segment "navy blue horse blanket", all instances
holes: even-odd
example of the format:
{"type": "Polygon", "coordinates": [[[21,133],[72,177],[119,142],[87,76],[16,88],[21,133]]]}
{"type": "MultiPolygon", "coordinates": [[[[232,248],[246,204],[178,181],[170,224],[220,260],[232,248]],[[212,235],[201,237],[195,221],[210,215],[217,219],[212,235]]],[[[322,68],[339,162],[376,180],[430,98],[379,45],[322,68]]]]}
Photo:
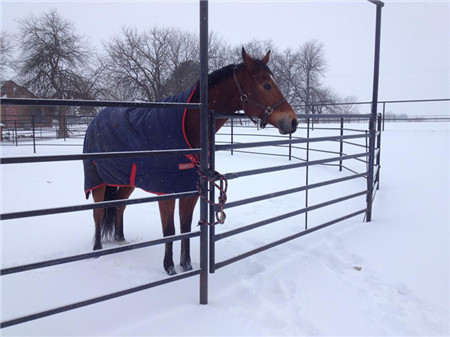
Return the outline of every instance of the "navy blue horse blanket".
{"type": "MultiPolygon", "coordinates": [[[[185,125],[186,109],[176,107],[172,108],[105,108],[96,116],[90,124],[85,135],[83,153],[135,151],[181,149],[187,149],[191,148],[185,132],[185,125]]],[[[140,188],[151,193],[162,194],[183,192],[195,190],[198,177],[195,167],[195,156],[189,155],[171,155],[165,156],[107,159],[84,160],[85,190],[87,199],[92,190],[104,185],[115,186],[131,186],[140,188]]],[[[195,87],[162,100],[166,102],[189,103],[195,91],[195,87]]]]}

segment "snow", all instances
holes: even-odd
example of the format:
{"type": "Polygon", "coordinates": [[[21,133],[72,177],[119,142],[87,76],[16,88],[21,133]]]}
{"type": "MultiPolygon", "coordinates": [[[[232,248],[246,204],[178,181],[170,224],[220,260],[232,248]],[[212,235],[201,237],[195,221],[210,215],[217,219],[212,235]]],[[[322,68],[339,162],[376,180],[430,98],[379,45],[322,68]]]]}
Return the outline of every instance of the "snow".
{"type": "MultiPolygon", "coordinates": [[[[209,275],[209,305],[199,305],[198,276],[127,296],[1,330],[4,336],[52,336],[221,335],[449,335],[449,125],[445,123],[387,123],[382,136],[381,181],[375,202],[372,223],[363,222],[362,215],[284,244],[220,269],[209,275]]],[[[159,246],[2,277],[2,321],[144,284],[166,277],[162,267],[163,247],[159,246]]],[[[87,211],[6,221],[2,221],[2,268],[88,252],[92,249],[93,222],[91,212],[87,211]]],[[[82,164],[78,161],[59,163],[43,163],[0,166],[2,178],[1,213],[88,203],[84,198],[82,164]]],[[[305,216],[301,215],[219,241],[216,248],[218,262],[303,230],[305,216]]],[[[304,192],[227,210],[227,222],[216,229],[219,233],[304,207],[305,196],[304,192]]],[[[231,180],[228,195],[231,201],[303,185],[305,181],[305,169],[296,169],[231,180]]],[[[128,206],[125,217],[125,237],[132,243],[162,237],[157,204],[128,206]]],[[[217,169],[222,173],[289,163],[287,158],[241,153],[218,152],[217,169]]],[[[365,180],[357,179],[311,191],[308,198],[311,205],[364,190],[365,180]]],[[[311,227],[365,207],[364,196],[309,213],[308,220],[311,227]]],[[[351,173],[329,166],[317,166],[310,169],[310,183],[342,177],[351,173]]],[[[49,146],[65,142],[53,140],[39,143],[37,155],[81,152],[81,146],[49,146]]],[[[236,129],[240,132],[250,132],[252,136],[235,136],[236,141],[266,140],[275,130],[236,129]]],[[[1,146],[2,157],[32,155],[32,146],[1,146]]],[[[193,268],[199,267],[198,239],[192,239],[193,268]]],[[[337,135],[337,131],[314,130],[310,136],[337,135]]],[[[345,163],[358,172],[364,171],[364,164],[353,161],[345,163]]],[[[345,145],[346,154],[362,152],[360,148],[345,145]]],[[[266,151],[287,154],[287,148],[267,148],[266,151]]],[[[339,143],[320,144],[324,148],[338,150],[339,143]]],[[[81,145],[82,139],[68,139],[64,144],[81,145]]],[[[311,153],[311,160],[321,158],[329,154],[311,153]]],[[[174,260],[179,259],[179,243],[175,243],[174,260]]],[[[304,151],[295,149],[293,154],[304,157],[304,151]]],[[[144,192],[138,191],[132,197],[148,196],[144,192]]],[[[300,130],[296,135],[305,137],[305,130],[300,130]]],[[[217,138],[225,142],[229,136],[223,135],[217,138]]],[[[363,124],[354,124],[355,129],[363,128],[363,124]]],[[[198,206],[195,214],[198,221],[198,206]]]]}

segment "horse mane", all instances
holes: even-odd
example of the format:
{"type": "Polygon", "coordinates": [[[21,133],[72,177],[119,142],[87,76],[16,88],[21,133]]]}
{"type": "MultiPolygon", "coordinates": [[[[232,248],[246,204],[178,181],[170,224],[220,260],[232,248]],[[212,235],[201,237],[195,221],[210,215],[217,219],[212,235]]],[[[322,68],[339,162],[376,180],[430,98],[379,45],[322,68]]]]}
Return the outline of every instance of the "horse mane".
{"type": "MultiPolygon", "coordinates": [[[[218,85],[233,75],[233,73],[241,70],[245,68],[245,64],[243,62],[238,64],[231,64],[224,67],[216,70],[209,74],[208,75],[208,88],[212,88],[218,85]]],[[[272,71],[270,69],[266,64],[259,60],[255,60],[256,64],[262,69],[273,75],[272,71]]],[[[196,91],[193,96],[192,100],[196,100],[199,99],[200,91],[199,89],[200,87],[199,79],[196,84],[196,91]]]]}

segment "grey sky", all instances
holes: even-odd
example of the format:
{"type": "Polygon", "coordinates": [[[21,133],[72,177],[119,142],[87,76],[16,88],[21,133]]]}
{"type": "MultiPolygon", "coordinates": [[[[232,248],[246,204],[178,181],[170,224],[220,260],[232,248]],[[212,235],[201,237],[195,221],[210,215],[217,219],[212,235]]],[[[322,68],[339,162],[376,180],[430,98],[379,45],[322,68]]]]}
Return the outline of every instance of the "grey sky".
{"type": "MultiPolygon", "coordinates": [[[[254,39],[271,39],[279,49],[290,48],[295,49],[307,40],[316,39],[324,44],[328,68],[325,83],[342,96],[355,96],[364,102],[371,99],[375,11],[375,6],[367,1],[219,1],[210,0],[209,5],[209,29],[216,32],[232,45],[238,45],[254,39]]],[[[437,98],[448,98],[450,78],[449,60],[450,36],[450,1],[386,1],[383,9],[380,89],[379,100],[437,98]]],[[[121,26],[128,25],[143,30],[155,25],[173,26],[198,33],[198,1],[139,1],[119,2],[113,1],[41,2],[8,1],[2,0],[2,29],[12,33],[17,32],[17,20],[32,12],[36,15],[55,7],[62,16],[75,23],[78,32],[85,35],[94,46],[120,32],[121,26]]],[[[429,105],[423,113],[436,114],[450,113],[447,105],[429,105]]],[[[397,106],[398,112],[421,113],[408,108],[397,106]]]]}

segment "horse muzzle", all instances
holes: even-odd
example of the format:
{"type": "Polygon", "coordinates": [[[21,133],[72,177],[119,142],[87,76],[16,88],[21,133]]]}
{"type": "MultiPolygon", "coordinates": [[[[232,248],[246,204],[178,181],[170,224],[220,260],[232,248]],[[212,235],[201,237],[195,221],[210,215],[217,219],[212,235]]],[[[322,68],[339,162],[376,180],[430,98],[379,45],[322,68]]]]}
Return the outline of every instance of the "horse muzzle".
{"type": "Polygon", "coordinates": [[[297,116],[290,116],[290,115],[282,118],[278,120],[276,124],[280,134],[290,134],[294,133],[297,129],[298,124],[298,120],[297,116]]]}

